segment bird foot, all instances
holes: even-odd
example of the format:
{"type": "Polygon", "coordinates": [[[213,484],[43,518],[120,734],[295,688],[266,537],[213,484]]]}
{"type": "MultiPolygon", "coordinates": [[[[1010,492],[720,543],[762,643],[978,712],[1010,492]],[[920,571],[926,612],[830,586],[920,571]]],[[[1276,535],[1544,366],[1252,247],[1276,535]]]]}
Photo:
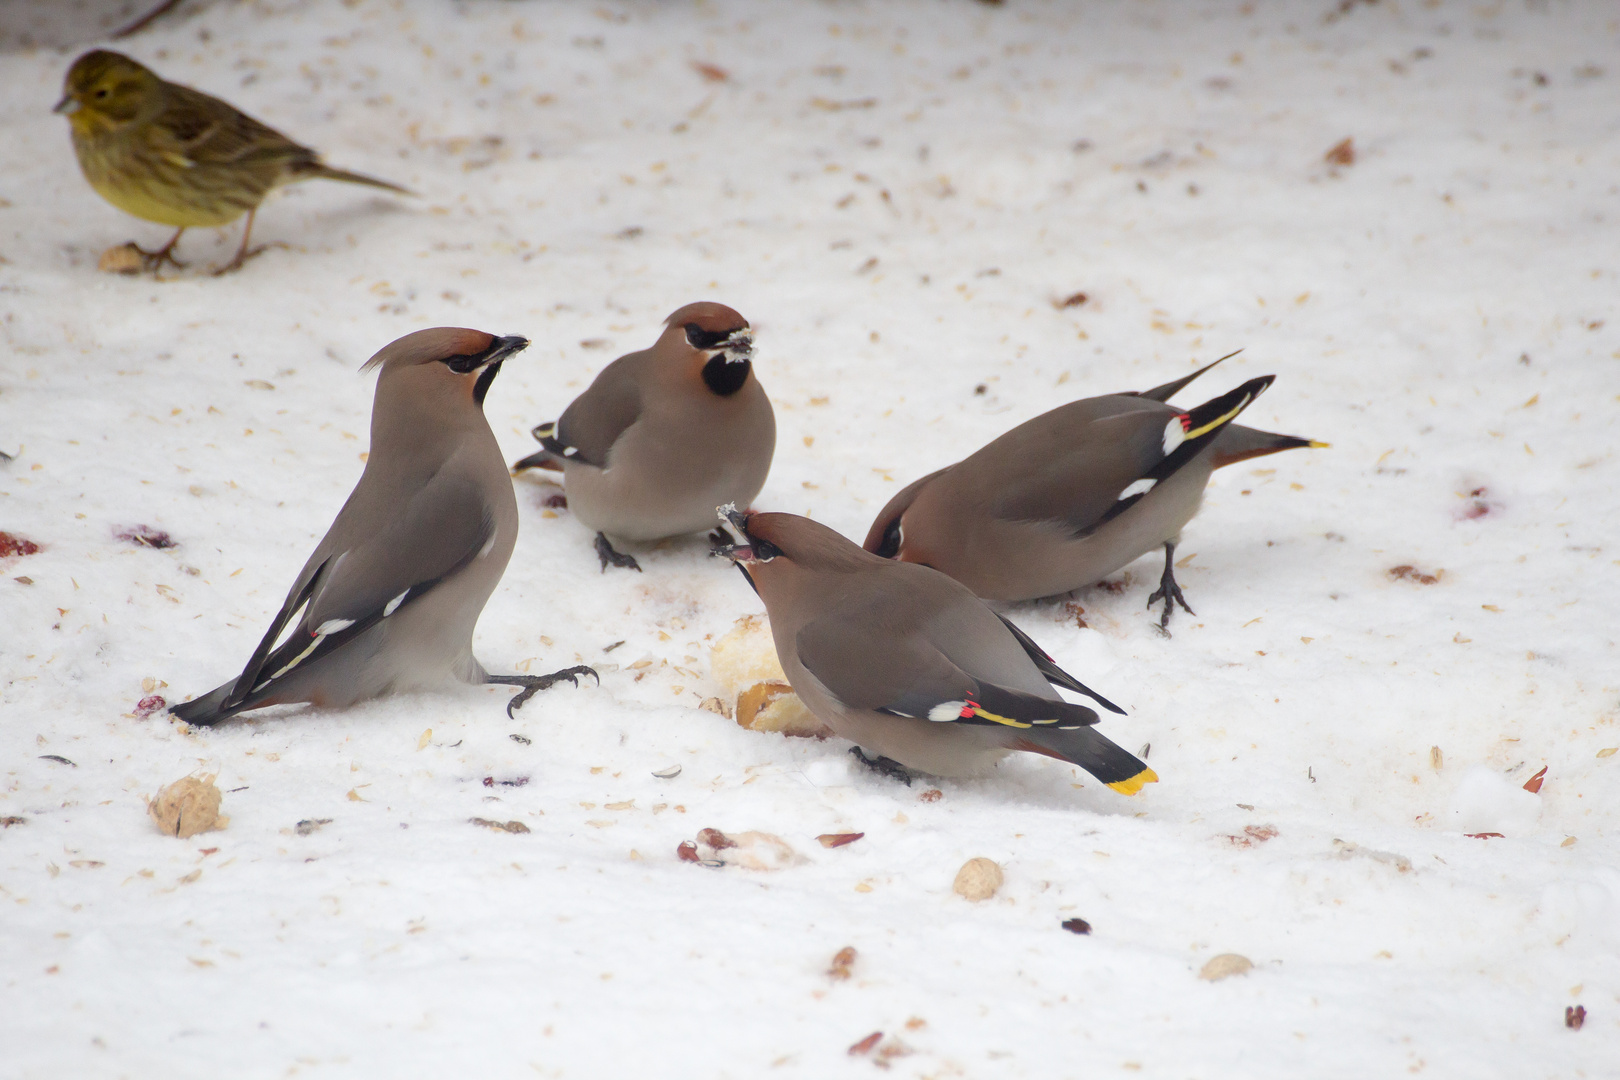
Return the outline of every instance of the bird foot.
{"type": "Polygon", "coordinates": [[[126,250],[140,259],[140,271],[157,276],[166,263],[178,270],[185,268],[187,264],[180,261],[172,255],[172,251],[175,246],[172,242],[157,250],[147,250],[132,241],[123,246],[126,250]]]}
{"type": "Polygon", "coordinates": [[[852,746],[849,752],[862,764],[873,771],[897,780],[909,787],[913,779],[912,771],[897,761],[884,756],[869,757],[859,746],[852,746]]]}
{"type": "Polygon", "coordinates": [[[642,572],[642,568],[633,556],[619,552],[611,545],[604,533],[598,531],[595,541],[595,548],[600,560],[602,573],[610,565],[642,572]]]}
{"type": "Polygon", "coordinates": [[[255,258],[272,248],[280,248],[285,249],[289,246],[282,242],[272,242],[248,249],[240,249],[229,262],[213,270],[211,275],[218,277],[232,273],[240,269],[249,261],[255,258]]]}
{"type": "Polygon", "coordinates": [[[600,683],[599,675],[592,667],[577,665],[542,676],[510,675],[487,675],[486,682],[498,684],[519,686],[524,688],[508,702],[507,711],[509,718],[515,718],[515,711],[537,692],[544,690],[565,679],[577,686],[579,676],[588,674],[600,683]]]}
{"type": "Polygon", "coordinates": [[[1175,605],[1179,603],[1189,615],[1196,615],[1187,603],[1179,586],[1174,580],[1172,565],[1167,558],[1159,588],[1150,595],[1146,606],[1150,608],[1155,603],[1163,599],[1164,607],[1158,626],[1159,632],[1166,637],[1171,636],[1168,630],[1168,623],[1175,605]]]}

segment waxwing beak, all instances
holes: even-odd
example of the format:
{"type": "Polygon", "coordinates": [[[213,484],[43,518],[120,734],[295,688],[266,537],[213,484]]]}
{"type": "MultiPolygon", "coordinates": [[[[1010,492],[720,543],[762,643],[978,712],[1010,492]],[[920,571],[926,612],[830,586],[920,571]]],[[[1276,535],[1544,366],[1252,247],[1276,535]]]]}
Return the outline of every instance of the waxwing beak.
{"type": "Polygon", "coordinates": [[[527,347],[530,343],[527,339],[520,336],[495,337],[483,352],[452,357],[445,361],[450,370],[463,375],[469,375],[475,372],[497,370],[505,359],[527,347]]]}
{"type": "Polygon", "coordinates": [[[65,95],[54,107],[52,111],[55,113],[65,115],[71,115],[82,109],[82,104],[75,98],[70,95],[65,95]]]}
{"type": "Polygon", "coordinates": [[[735,563],[754,561],[754,554],[746,528],[746,516],[737,510],[733,502],[715,508],[722,525],[709,535],[711,543],[711,556],[728,558],[735,563]],[[727,525],[733,530],[735,535],[726,531],[727,525]]]}
{"type": "Polygon", "coordinates": [[[745,327],[732,333],[723,344],[725,358],[728,363],[736,363],[747,362],[752,359],[753,347],[753,338],[751,328],[745,327]]]}
{"type": "Polygon", "coordinates": [[[749,568],[751,564],[768,561],[781,552],[768,542],[751,538],[745,529],[746,515],[736,510],[735,503],[717,506],[717,513],[723,524],[709,535],[712,556],[728,558],[743,576],[755,593],[759,594],[759,588],[749,568]],[[747,542],[737,543],[726,531],[728,525],[747,542]]]}
{"type": "Polygon", "coordinates": [[[529,339],[516,335],[496,337],[487,353],[486,364],[500,363],[510,356],[528,347],[530,343],[529,339]]]}
{"type": "Polygon", "coordinates": [[[721,528],[710,534],[712,556],[724,557],[739,565],[746,563],[767,562],[781,554],[781,550],[768,541],[751,536],[746,529],[747,515],[737,510],[734,503],[717,507],[717,513],[723,523],[721,528]],[[733,542],[733,537],[725,532],[726,526],[730,527],[736,535],[742,537],[741,542],[733,542]]]}

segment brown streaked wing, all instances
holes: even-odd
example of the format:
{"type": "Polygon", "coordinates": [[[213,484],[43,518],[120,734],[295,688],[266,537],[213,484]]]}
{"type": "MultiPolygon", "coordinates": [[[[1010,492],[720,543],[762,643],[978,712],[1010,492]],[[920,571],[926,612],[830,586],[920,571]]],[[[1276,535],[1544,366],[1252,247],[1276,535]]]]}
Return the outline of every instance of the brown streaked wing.
{"type": "Polygon", "coordinates": [[[168,104],[154,126],[172,146],[162,147],[180,153],[199,167],[232,165],[246,167],[273,177],[291,166],[317,162],[317,154],[225,102],[189,88],[170,84],[168,88],[168,104]]]}

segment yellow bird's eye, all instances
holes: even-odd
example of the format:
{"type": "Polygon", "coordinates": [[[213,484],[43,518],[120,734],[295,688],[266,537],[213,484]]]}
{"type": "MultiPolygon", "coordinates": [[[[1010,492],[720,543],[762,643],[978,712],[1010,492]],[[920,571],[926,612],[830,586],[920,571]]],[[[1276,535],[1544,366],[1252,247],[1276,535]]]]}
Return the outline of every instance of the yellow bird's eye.
{"type": "Polygon", "coordinates": [[[109,96],[109,91],[105,88],[96,89],[94,96],[99,99],[104,99],[109,96]]]}

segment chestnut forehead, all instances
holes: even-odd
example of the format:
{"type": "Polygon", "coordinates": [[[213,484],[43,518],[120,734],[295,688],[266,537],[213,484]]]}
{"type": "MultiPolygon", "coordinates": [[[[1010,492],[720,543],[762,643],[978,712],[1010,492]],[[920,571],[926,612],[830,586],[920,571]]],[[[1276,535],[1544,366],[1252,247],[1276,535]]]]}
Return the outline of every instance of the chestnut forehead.
{"type": "Polygon", "coordinates": [[[764,512],[766,513],[750,513],[746,519],[746,529],[750,536],[775,543],[779,543],[785,530],[781,527],[786,524],[788,519],[782,514],[764,512]]]}
{"type": "Polygon", "coordinates": [[[476,355],[488,350],[494,339],[490,334],[480,331],[464,328],[453,328],[446,330],[441,346],[441,355],[447,357],[476,355]]]}
{"type": "Polygon", "coordinates": [[[683,327],[693,323],[705,332],[722,333],[747,328],[749,324],[738,312],[724,305],[708,302],[701,302],[688,305],[674,312],[666,321],[666,325],[683,327]]]}

